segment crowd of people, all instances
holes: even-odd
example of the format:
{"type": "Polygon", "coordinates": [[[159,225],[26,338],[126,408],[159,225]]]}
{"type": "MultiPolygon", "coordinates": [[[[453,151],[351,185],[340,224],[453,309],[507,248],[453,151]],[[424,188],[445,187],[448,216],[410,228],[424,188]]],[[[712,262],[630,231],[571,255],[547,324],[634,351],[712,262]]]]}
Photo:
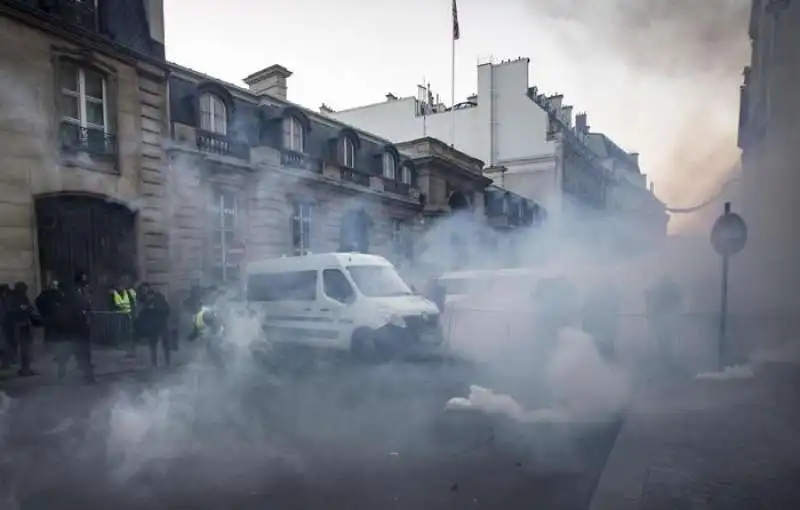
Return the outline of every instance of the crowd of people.
{"type": "Polygon", "coordinates": [[[12,288],[5,284],[0,286],[0,369],[8,370],[16,367],[19,377],[29,377],[37,374],[33,367],[33,346],[36,329],[42,328],[45,348],[56,364],[59,379],[65,379],[69,361],[74,358],[86,381],[93,382],[95,378],[92,356],[93,329],[98,329],[103,321],[114,326],[103,330],[115,337],[107,340],[126,349],[131,357],[136,356],[136,345],[143,341],[149,345],[151,364],[157,367],[159,346],[162,350],[165,365],[171,363],[171,351],[177,347],[169,328],[171,311],[168,301],[159,290],[144,282],[134,289],[125,276],[107,289],[107,299],[103,295],[106,290],[91,289],[89,276],[84,272],[78,272],[71,283],[65,284],[47,275],[44,288],[33,303],[28,296],[28,286],[23,282],[17,282],[12,288]]]}

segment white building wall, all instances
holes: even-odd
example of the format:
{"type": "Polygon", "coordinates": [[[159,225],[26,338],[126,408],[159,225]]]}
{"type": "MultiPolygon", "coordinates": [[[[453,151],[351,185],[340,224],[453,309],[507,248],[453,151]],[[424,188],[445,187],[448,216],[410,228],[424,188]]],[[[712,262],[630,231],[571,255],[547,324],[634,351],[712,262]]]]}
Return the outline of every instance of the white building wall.
{"type": "MultiPolygon", "coordinates": [[[[547,207],[557,200],[553,195],[558,193],[555,157],[555,142],[546,140],[547,113],[527,96],[529,84],[529,60],[525,58],[498,64],[485,64],[478,67],[478,107],[455,110],[455,148],[483,161],[488,166],[502,165],[508,169],[503,176],[494,175],[496,183],[511,191],[539,202],[547,207]]],[[[448,142],[452,140],[452,112],[436,113],[423,118],[416,115],[416,100],[413,96],[329,114],[332,118],[397,142],[407,141],[426,135],[448,142]]]]}

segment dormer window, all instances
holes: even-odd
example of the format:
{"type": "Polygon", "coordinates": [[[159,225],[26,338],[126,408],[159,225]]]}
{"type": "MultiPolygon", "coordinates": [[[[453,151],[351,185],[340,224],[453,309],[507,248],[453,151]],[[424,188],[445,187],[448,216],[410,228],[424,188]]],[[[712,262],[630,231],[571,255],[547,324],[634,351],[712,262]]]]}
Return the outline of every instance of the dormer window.
{"type": "Polygon", "coordinates": [[[296,116],[289,116],[283,119],[283,146],[285,150],[296,152],[304,152],[304,132],[303,125],[296,116]]]}
{"type": "Polygon", "coordinates": [[[217,95],[212,93],[203,93],[200,98],[200,129],[212,133],[224,136],[227,136],[227,108],[223,99],[217,95]]]}
{"type": "Polygon", "coordinates": [[[355,168],[356,152],[355,144],[352,138],[348,136],[343,136],[339,142],[339,149],[340,163],[347,168],[355,168]]]}
{"type": "Polygon", "coordinates": [[[397,172],[397,161],[395,155],[388,151],[383,154],[382,160],[383,176],[388,179],[395,180],[397,172]]]}
{"type": "Polygon", "coordinates": [[[410,166],[404,165],[401,169],[401,176],[400,174],[401,179],[400,179],[403,184],[410,185],[412,184],[412,171],[410,166]]]}

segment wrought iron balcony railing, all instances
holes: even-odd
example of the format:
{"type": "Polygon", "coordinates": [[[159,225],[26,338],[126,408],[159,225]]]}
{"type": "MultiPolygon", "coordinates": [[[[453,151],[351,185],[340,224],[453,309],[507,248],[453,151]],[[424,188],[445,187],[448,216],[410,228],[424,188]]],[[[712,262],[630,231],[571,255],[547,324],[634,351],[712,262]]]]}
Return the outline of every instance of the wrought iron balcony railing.
{"type": "Polygon", "coordinates": [[[317,173],[321,173],[322,170],[320,162],[318,159],[303,153],[295,152],[296,151],[283,150],[281,153],[281,165],[288,168],[301,169],[317,173]]]}
{"type": "Polygon", "coordinates": [[[385,178],[383,179],[384,187],[384,191],[394,193],[405,196],[409,196],[410,192],[410,185],[405,183],[400,182],[392,179],[385,178]]]}
{"type": "Polygon", "coordinates": [[[341,179],[344,181],[351,182],[362,186],[369,187],[370,185],[370,175],[353,169],[344,169],[344,167],[341,171],[341,179]]]}
{"type": "Polygon", "coordinates": [[[82,127],[76,124],[64,120],[60,127],[60,137],[62,149],[75,152],[84,152],[94,156],[107,157],[115,157],[117,154],[117,140],[116,136],[101,129],[82,127]]]}
{"type": "Polygon", "coordinates": [[[198,130],[196,136],[196,142],[198,150],[205,152],[238,158],[246,160],[250,160],[250,146],[244,143],[235,141],[226,136],[206,131],[198,130]]]}

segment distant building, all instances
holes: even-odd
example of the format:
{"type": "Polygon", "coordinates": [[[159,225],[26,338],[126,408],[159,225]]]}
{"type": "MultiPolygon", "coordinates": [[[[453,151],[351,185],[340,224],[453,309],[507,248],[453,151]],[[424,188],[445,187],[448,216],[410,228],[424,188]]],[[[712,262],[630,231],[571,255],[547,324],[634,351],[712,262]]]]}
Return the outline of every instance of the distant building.
{"type": "MultiPolygon", "coordinates": [[[[741,204],[733,203],[733,209],[741,214],[750,227],[747,248],[732,263],[733,276],[731,290],[734,305],[751,313],[760,311],[769,315],[782,314],[786,317],[794,317],[800,307],[800,263],[800,232],[795,224],[800,208],[800,173],[797,168],[800,157],[800,49],[800,4],[786,0],[753,0],[748,34],[752,41],[752,62],[744,69],[739,124],[739,146],[742,150],[741,204]]],[[[796,341],[796,328],[791,331],[796,341]]]]}
{"type": "Polygon", "coordinates": [[[580,221],[611,218],[620,222],[621,232],[627,231],[662,237],[666,234],[667,217],[664,205],[655,198],[639,168],[637,154],[624,152],[605,135],[590,132],[585,113],[573,116],[573,106],[563,105],[562,95],[545,96],[529,85],[527,58],[498,63],[488,63],[478,66],[478,92],[455,106],[454,112],[437,101],[426,87],[420,87],[417,97],[398,98],[390,94],[385,102],[334,112],[327,108],[328,116],[377,134],[397,143],[426,135],[453,143],[452,115],[456,115],[454,147],[486,163],[484,172],[497,185],[543,204],[555,221],[562,218],[580,221]]]}
{"type": "Polygon", "coordinates": [[[0,1],[0,245],[0,282],[23,280],[34,288],[45,274],[70,282],[76,270],[84,270],[101,286],[124,274],[164,285],[169,271],[166,228],[165,155],[162,144],[166,125],[165,105],[167,65],[164,59],[164,29],[162,0],[40,1],[0,1]]]}

